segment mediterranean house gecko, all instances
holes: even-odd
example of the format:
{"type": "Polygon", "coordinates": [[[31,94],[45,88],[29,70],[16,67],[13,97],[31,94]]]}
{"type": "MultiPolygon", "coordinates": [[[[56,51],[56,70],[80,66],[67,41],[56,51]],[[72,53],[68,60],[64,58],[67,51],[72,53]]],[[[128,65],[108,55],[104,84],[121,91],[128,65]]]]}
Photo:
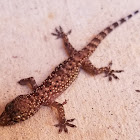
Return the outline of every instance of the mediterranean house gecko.
{"type": "Polygon", "coordinates": [[[40,86],[37,85],[33,77],[30,77],[25,79],[21,79],[18,83],[21,85],[30,85],[33,91],[32,93],[24,95],[20,95],[6,105],[5,109],[1,115],[0,116],[0,125],[3,126],[12,125],[25,120],[32,116],[39,110],[41,106],[47,106],[56,108],[58,112],[59,123],[54,126],[59,127],[59,132],[62,132],[63,129],[66,132],[68,132],[67,126],[73,127],[77,127],[74,125],[70,123],[75,120],[73,119],[69,119],[68,121],[65,117],[65,114],[63,105],[66,104],[66,101],[62,103],[62,104],[55,101],[55,99],[63,93],[72,83],[77,77],[81,68],[82,68],[87,72],[95,76],[99,74],[104,73],[106,77],[108,77],[110,82],[113,78],[118,79],[118,77],[113,73],[120,73],[123,71],[121,70],[111,70],[111,67],[112,63],[111,61],[107,67],[96,68],[93,64],[92,66],[92,64],[88,58],[94,52],[97,47],[105,37],[117,27],[128,20],[129,19],[134,15],[138,13],[139,12],[138,10],[124,18],[122,18],[117,22],[115,22],[106,28],[98,34],[88,43],[86,47],[85,47],[79,51],[75,50],[71,44],[70,43],[67,36],[71,33],[71,29],[68,33],[64,33],[62,28],[60,27],[55,29],[55,33],[51,33],[58,38],[62,38],[67,52],[69,54],[69,58],[67,59],[56,67],[55,69],[48,77],[40,86]]]}

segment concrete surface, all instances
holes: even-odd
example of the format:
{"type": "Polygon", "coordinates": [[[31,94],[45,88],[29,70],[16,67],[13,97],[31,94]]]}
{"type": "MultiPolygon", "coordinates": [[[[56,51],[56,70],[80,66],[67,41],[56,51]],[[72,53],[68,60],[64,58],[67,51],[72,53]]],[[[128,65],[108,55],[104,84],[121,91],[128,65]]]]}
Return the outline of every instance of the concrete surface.
{"type": "MultiPolygon", "coordinates": [[[[49,108],[43,106],[37,114],[26,121],[10,127],[0,127],[0,140],[140,140],[140,93],[134,91],[140,88],[140,14],[139,14],[109,35],[102,43],[94,54],[89,58],[96,67],[106,66],[111,59],[113,62],[113,69],[122,69],[126,72],[118,75],[121,80],[114,80],[110,82],[101,75],[94,77],[90,76],[82,70],[77,79],[57,101],[62,102],[66,99],[70,100],[65,106],[66,116],[68,119],[72,118],[76,118],[75,124],[77,125],[77,129],[69,128],[69,133],[58,134],[58,129],[53,126],[57,121],[55,113],[49,108]]],[[[77,50],[78,50],[85,46],[91,38],[108,25],[113,22],[137,9],[140,9],[140,1],[136,0],[85,0],[68,0],[50,0],[32,0],[28,1],[22,0],[1,0],[0,3],[0,88],[0,114],[3,111],[6,104],[20,94],[25,94],[31,92],[28,88],[18,85],[16,81],[26,77],[34,76],[38,84],[42,82],[58,64],[67,58],[67,55],[63,47],[61,40],[56,40],[51,34],[57,26],[61,25],[65,31],[72,29],[72,33],[69,37],[71,42],[77,50]]]]}

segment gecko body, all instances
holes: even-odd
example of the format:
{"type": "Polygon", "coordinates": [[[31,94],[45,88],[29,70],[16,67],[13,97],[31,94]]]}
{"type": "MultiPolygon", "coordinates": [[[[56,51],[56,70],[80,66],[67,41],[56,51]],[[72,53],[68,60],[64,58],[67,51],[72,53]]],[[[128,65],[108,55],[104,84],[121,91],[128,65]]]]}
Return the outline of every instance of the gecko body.
{"type": "Polygon", "coordinates": [[[98,34],[90,41],[86,47],[79,51],[75,50],[69,41],[67,35],[71,33],[71,31],[67,32],[69,33],[64,33],[62,28],[60,26],[59,29],[55,29],[56,33],[51,33],[58,38],[62,38],[67,52],[69,54],[69,58],[67,59],[56,67],[55,69],[48,77],[40,86],[37,85],[33,77],[30,77],[25,79],[21,79],[18,83],[21,85],[26,85],[30,84],[31,87],[33,91],[29,94],[19,96],[6,105],[5,109],[1,115],[0,116],[0,125],[3,126],[12,125],[25,120],[32,116],[39,110],[41,106],[44,106],[53,107],[57,109],[59,118],[59,123],[54,126],[59,127],[59,132],[63,131],[68,132],[67,126],[73,127],[77,127],[71,123],[74,119],[67,120],[65,117],[64,107],[63,106],[67,102],[59,103],[54,100],[63,93],[72,83],[77,77],[79,73],[81,68],[85,70],[87,72],[93,75],[97,75],[102,73],[106,73],[104,74],[109,77],[109,81],[111,81],[112,77],[116,79],[118,79],[118,77],[113,73],[119,73],[123,71],[121,70],[111,70],[111,67],[112,63],[111,63],[106,67],[97,68],[93,65],[92,64],[88,58],[94,52],[97,47],[105,37],[117,27],[129,19],[134,15],[138,13],[139,12],[138,10],[131,14],[126,17],[121,19],[117,22],[115,22],[111,25],[106,28],[98,34]]]}

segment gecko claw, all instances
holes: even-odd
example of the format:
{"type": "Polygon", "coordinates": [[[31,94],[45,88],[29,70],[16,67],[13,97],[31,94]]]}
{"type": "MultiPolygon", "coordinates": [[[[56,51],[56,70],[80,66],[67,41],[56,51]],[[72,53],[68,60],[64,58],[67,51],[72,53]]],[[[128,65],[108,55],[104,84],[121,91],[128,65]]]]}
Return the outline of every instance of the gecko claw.
{"type": "Polygon", "coordinates": [[[56,39],[62,38],[68,35],[73,31],[71,30],[70,30],[66,33],[65,34],[61,26],[58,27],[60,28],[55,28],[55,33],[50,33],[54,36],[56,36],[56,39]]]}
{"type": "Polygon", "coordinates": [[[56,127],[61,127],[59,129],[59,133],[61,133],[64,129],[64,132],[68,133],[68,130],[66,126],[73,127],[73,128],[77,126],[70,123],[68,122],[71,122],[75,120],[76,119],[64,120],[66,119],[62,120],[59,124],[53,125],[56,127]]]}

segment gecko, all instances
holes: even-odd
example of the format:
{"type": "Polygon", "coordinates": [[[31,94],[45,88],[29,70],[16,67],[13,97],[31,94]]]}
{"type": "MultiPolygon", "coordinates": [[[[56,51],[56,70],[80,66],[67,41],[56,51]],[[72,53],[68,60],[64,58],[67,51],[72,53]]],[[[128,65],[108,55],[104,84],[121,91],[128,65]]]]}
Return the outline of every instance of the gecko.
{"type": "Polygon", "coordinates": [[[31,87],[32,91],[30,94],[20,95],[18,96],[10,102],[5,106],[5,109],[0,116],[0,125],[3,126],[7,126],[19,123],[19,122],[27,120],[29,118],[35,114],[41,107],[41,106],[45,106],[52,107],[56,109],[58,113],[58,120],[59,122],[55,126],[59,128],[59,133],[63,131],[68,133],[68,129],[67,126],[71,127],[75,127],[77,126],[71,123],[75,120],[73,119],[66,119],[65,115],[64,106],[67,102],[66,100],[62,103],[57,102],[55,101],[58,96],[59,96],[74,82],[78,75],[80,71],[80,69],[83,69],[88,73],[94,76],[100,74],[104,73],[106,77],[108,77],[109,81],[112,81],[112,78],[116,79],[120,79],[114,74],[123,72],[123,70],[113,70],[111,69],[112,63],[111,61],[106,67],[97,68],[91,63],[89,59],[88,59],[91,55],[96,49],[103,39],[116,28],[138,13],[139,13],[139,9],[131,14],[115,22],[100,32],[82,49],[78,51],[73,47],[69,41],[68,36],[71,32],[71,30],[70,30],[66,33],[65,33],[60,25],[58,28],[55,28],[55,32],[51,34],[62,39],[66,50],[69,56],[67,59],[57,66],[53,72],[46,78],[42,84],[38,86],[36,83],[35,79],[32,77],[26,78],[19,81],[17,82],[21,85],[27,85],[31,87]]]}

